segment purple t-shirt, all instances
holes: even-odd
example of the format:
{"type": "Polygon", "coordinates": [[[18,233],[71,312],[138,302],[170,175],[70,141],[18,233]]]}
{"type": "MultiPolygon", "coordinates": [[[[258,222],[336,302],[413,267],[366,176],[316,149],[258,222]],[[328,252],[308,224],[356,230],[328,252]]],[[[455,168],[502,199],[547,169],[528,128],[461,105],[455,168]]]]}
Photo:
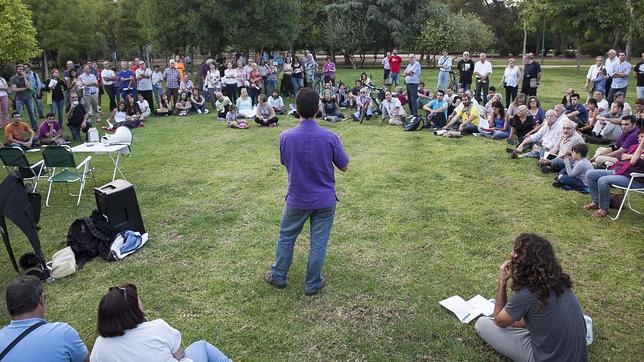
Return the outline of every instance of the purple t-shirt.
{"type": "Polygon", "coordinates": [[[638,144],[638,140],[637,140],[639,132],[639,129],[640,128],[636,127],[628,133],[622,133],[616,140],[615,145],[619,148],[628,149],[633,145],[638,144]]]}
{"type": "Polygon", "coordinates": [[[282,132],[280,136],[280,161],[286,168],[288,175],[288,189],[286,199],[286,207],[311,210],[319,209],[333,206],[337,200],[335,190],[334,165],[339,168],[343,168],[348,165],[349,159],[337,135],[331,131],[317,125],[316,120],[303,120],[295,127],[282,132]]]}
{"type": "MultiPolygon", "coordinates": [[[[40,125],[38,133],[39,137],[39,139],[42,139],[47,138],[47,134],[49,131],[49,127],[46,121],[40,125]]],[[[61,128],[58,122],[52,122],[53,128],[56,131],[60,131],[61,128]]]]}

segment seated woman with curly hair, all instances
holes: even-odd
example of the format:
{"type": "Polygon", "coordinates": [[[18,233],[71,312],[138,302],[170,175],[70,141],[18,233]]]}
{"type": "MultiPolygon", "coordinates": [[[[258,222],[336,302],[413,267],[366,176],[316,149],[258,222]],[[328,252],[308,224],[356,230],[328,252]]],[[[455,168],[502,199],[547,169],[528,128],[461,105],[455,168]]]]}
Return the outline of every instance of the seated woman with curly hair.
{"type": "Polygon", "coordinates": [[[554,253],[553,247],[549,241],[535,234],[521,234],[516,237],[510,259],[505,261],[500,267],[493,319],[489,317],[482,317],[477,320],[475,328],[480,337],[498,352],[506,357],[516,361],[587,361],[586,340],[586,327],[582,309],[575,295],[571,290],[572,284],[570,277],[562,269],[554,253]],[[512,294],[507,300],[506,289],[509,280],[512,294]]]}
{"type": "Polygon", "coordinates": [[[195,362],[232,361],[218,349],[206,341],[198,341],[183,349],[181,333],[162,319],[148,320],[144,312],[143,304],[139,298],[136,284],[125,284],[119,286],[111,287],[101,300],[98,308],[97,337],[90,356],[90,361],[112,362],[125,361],[150,362],[184,360],[190,360],[195,362]]]}
{"type": "Polygon", "coordinates": [[[179,116],[188,116],[192,108],[192,105],[190,99],[190,94],[186,92],[181,93],[181,94],[179,99],[175,105],[175,113],[179,116]]]}

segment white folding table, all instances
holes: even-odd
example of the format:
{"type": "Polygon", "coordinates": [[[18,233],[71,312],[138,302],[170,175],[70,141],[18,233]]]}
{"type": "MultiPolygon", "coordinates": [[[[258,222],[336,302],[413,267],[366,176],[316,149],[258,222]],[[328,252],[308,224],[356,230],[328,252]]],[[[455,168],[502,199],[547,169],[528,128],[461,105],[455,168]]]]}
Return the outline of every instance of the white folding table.
{"type": "Polygon", "coordinates": [[[125,178],[119,166],[120,156],[123,154],[130,154],[130,146],[127,144],[114,144],[106,145],[98,142],[94,143],[87,142],[76,146],[71,149],[73,153],[90,153],[99,155],[106,154],[110,157],[114,165],[114,168],[112,181],[114,181],[118,170],[118,172],[124,180],[125,178]],[[116,157],[113,155],[116,154],[116,157]]]}

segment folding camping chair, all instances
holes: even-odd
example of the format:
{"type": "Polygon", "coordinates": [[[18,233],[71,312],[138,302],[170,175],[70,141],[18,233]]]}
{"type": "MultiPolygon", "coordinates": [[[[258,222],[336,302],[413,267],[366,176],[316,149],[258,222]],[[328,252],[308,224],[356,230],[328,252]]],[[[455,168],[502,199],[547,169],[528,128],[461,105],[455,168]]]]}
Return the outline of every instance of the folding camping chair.
{"type": "Polygon", "coordinates": [[[8,146],[10,147],[0,147],[0,159],[2,160],[4,167],[7,171],[9,173],[14,170],[18,171],[23,180],[33,181],[33,192],[36,193],[39,179],[46,174],[43,160],[40,161],[32,165],[30,165],[22,148],[8,146]]]}
{"type": "Polygon", "coordinates": [[[631,173],[631,178],[627,187],[624,187],[615,185],[611,186],[613,187],[624,190],[624,195],[616,216],[610,218],[613,220],[617,220],[624,206],[624,203],[628,200],[628,206],[630,209],[638,214],[641,214],[641,212],[636,210],[632,207],[630,198],[629,197],[629,193],[633,192],[637,193],[644,194],[644,188],[633,188],[632,185],[635,179],[640,179],[644,180],[644,173],[631,173]]]}
{"type": "Polygon", "coordinates": [[[52,168],[52,173],[48,180],[49,184],[46,202],[46,206],[49,206],[49,200],[53,183],[64,183],[71,197],[72,196],[77,196],[69,192],[69,183],[76,182],[80,182],[80,186],[76,206],[80,204],[82,192],[85,186],[86,178],[91,176],[95,181],[93,170],[90,166],[91,156],[87,156],[80,164],[76,164],[71,148],[65,145],[52,145],[43,147],[42,154],[45,167],[52,168]]]}

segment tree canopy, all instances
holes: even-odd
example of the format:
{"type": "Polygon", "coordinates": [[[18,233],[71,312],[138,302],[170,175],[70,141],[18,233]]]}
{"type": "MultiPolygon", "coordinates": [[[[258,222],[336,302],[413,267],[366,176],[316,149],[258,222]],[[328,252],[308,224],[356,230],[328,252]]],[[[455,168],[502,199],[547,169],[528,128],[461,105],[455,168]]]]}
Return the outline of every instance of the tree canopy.
{"type": "Polygon", "coordinates": [[[28,60],[39,55],[40,50],[36,40],[36,30],[32,24],[31,13],[20,0],[0,0],[0,34],[3,34],[0,38],[0,62],[4,63],[28,60]]]}

